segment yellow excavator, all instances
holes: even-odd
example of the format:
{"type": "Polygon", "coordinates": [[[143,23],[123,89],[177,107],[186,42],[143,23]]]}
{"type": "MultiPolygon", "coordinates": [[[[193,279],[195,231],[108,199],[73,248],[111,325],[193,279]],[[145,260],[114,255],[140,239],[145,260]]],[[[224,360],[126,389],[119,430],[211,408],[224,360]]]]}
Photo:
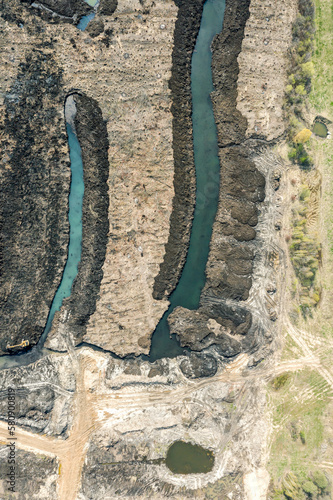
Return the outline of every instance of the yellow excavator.
{"type": "Polygon", "coordinates": [[[25,347],[29,346],[29,341],[27,340],[22,340],[22,342],[20,344],[11,346],[9,345],[6,346],[7,349],[10,349],[20,347],[25,347]]]}

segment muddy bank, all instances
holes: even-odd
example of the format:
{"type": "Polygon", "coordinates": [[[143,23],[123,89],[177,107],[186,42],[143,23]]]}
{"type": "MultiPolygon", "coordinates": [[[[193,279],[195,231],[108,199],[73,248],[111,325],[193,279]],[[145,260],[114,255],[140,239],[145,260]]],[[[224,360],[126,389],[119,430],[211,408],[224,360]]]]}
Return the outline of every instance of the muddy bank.
{"type": "Polygon", "coordinates": [[[41,17],[44,21],[57,23],[60,22],[64,22],[77,23],[81,17],[88,14],[94,10],[83,0],[43,0],[39,1],[29,0],[21,0],[21,2],[25,7],[29,7],[33,13],[41,17]]]}
{"type": "Polygon", "coordinates": [[[16,80],[5,97],[5,115],[2,120],[1,129],[2,139],[1,143],[2,157],[0,200],[0,264],[1,268],[0,297],[0,353],[16,352],[5,349],[7,344],[13,345],[21,343],[22,339],[28,340],[31,346],[37,343],[44,329],[52,300],[60,281],[66,258],[68,239],[68,197],[70,178],[70,169],[67,152],[68,148],[62,111],[63,105],[63,93],[62,70],[58,66],[51,53],[43,49],[36,49],[27,54],[25,61],[20,64],[16,80]]]}
{"type": "Polygon", "coordinates": [[[155,299],[160,299],[171,294],[177,284],[186,259],[189,242],[195,203],[195,193],[196,185],[193,149],[192,120],[191,75],[191,61],[193,52],[200,26],[204,0],[193,0],[189,1],[175,0],[176,5],[179,9],[174,34],[174,46],[172,58],[172,74],[169,84],[172,98],[173,130],[174,178],[174,188],[175,192],[170,220],[170,227],[169,238],[165,248],[165,255],[158,274],[155,279],[153,295],[155,299]]]}
{"type": "Polygon", "coordinates": [[[211,94],[217,128],[219,145],[220,173],[220,187],[218,208],[214,224],[209,256],[206,269],[206,283],[201,295],[200,308],[196,311],[189,311],[178,308],[169,316],[170,331],[177,334],[182,345],[200,351],[214,344],[221,355],[231,357],[246,349],[254,346],[252,313],[239,303],[248,299],[252,283],[253,264],[256,253],[256,226],[258,222],[258,204],[265,199],[265,178],[257,169],[251,157],[251,151],[244,145],[247,121],[237,109],[237,85],[239,69],[237,59],[241,51],[245,26],[249,16],[250,0],[240,1],[227,0],[223,28],[212,44],[213,53],[212,66],[215,91],[211,94]]]}
{"type": "Polygon", "coordinates": [[[74,281],[70,297],[63,302],[70,312],[69,324],[75,335],[76,343],[80,343],[86,330],[86,325],[90,317],[95,311],[101,283],[103,275],[102,268],[105,258],[106,249],[109,226],[108,215],[109,201],[107,180],[109,175],[108,148],[109,144],[106,126],[101,110],[96,100],[80,94],[74,94],[77,111],[74,121],[77,135],[81,148],[83,165],[84,189],[82,216],[82,245],[81,258],[76,279],[74,281]]]}

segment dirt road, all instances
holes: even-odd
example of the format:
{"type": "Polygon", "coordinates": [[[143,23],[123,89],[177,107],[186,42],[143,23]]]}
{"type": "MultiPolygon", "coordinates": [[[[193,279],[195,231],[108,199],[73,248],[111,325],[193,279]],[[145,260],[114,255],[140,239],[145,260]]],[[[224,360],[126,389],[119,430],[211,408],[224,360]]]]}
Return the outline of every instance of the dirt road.
{"type": "MultiPolygon", "coordinates": [[[[188,401],[190,395],[212,384],[223,382],[233,383],[241,392],[245,385],[251,384],[251,380],[261,378],[266,381],[286,371],[296,371],[308,367],[318,371],[333,389],[333,375],[320,363],[320,359],[313,354],[301,332],[289,323],[285,323],[289,333],[294,340],[300,346],[304,353],[302,358],[290,360],[272,366],[265,362],[255,370],[247,370],[248,355],[242,354],[221,373],[213,378],[193,381],[171,388],[166,384],[161,384],[155,387],[143,385],[139,387],[124,386],[105,394],[95,394],[90,391],[88,374],[94,369],[93,365],[97,363],[94,352],[87,349],[72,351],[71,355],[76,357],[77,371],[77,387],[74,403],[74,422],[69,437],[65,440],[39,435],[17,428],[16,433],[17,440],[16,446],[25,450],[57,457],[61,466],[58,481],[58,494],[59,500],[76,500],[79,489],[82,469],[91,435],[97,430],[114,419],[119,419],[119,415],[125,416],[137,410],[154,406],[167,406],[184,401],[188,401]]],[[[8,436],[7,424],[0,421],[0,442],[7,443],[8,436]]]]}

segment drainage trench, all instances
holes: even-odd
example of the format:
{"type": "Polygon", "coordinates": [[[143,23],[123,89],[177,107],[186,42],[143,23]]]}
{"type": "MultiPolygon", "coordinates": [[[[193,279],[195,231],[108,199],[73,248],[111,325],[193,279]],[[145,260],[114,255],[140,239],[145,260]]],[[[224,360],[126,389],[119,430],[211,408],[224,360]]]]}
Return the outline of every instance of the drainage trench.
{"type": "Polygon", "coordinates": [[[178,284],[175,290],[170,297],[170,306],[158,324],[153,335],[150,354],[148,359],[152,362],[163,357],[175,357],[184,353],[184,349],[180,347],[175,335],[170,338],[170,333],[167,318],[176,307],[180,306],[190,309],[197,309],[199,305],[200,294],[205,282],[205,269],[208,257],[211,234],[218,203],[219,191],[219,178],[220,166],[218,154],[218,142],[217,133],[210,93],[214,90],[211,65],[212,57],[211,44],[216,34],[221,32],[224,18],[225,0],[207,0],[204,6],[200,28],[192,60],[191,78],[193,138],[196,175],[196,204],[187,259],[178,284]]]}

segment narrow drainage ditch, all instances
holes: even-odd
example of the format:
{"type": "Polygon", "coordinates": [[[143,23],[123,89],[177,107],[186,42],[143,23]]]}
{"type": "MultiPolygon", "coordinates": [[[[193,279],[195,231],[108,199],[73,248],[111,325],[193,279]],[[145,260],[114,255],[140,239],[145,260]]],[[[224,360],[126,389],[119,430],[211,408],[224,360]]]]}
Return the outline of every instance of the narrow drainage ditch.
{"type": "Polygon", "coordinates": [[[191,310],[198,309],[201,291],[205,283],[205,269],[208,257],[211,236],[218,203],[219,191],[219,178],[220,166],[218,154],[218,142],[217,133],[210,93],[214,91],[211,66],[212,58],[211,44],[216,34],[222,31],[225,7],[225,0],[207,0],[204,6],[200,28],[192,58],[191,80],[192,98],[192,113],[194,156],[196,172],[196,204],[187,259],[178,284],[175,290],[170,296],[170,306],[159,322],[153,334],[150,353],[148,359],[152,362],[158,359],[166,357],[171,358],[183,354],[185,350],[179,344],[175,335],[170,336],[167,318],[176,307],[181,306],[191,310]]]}

